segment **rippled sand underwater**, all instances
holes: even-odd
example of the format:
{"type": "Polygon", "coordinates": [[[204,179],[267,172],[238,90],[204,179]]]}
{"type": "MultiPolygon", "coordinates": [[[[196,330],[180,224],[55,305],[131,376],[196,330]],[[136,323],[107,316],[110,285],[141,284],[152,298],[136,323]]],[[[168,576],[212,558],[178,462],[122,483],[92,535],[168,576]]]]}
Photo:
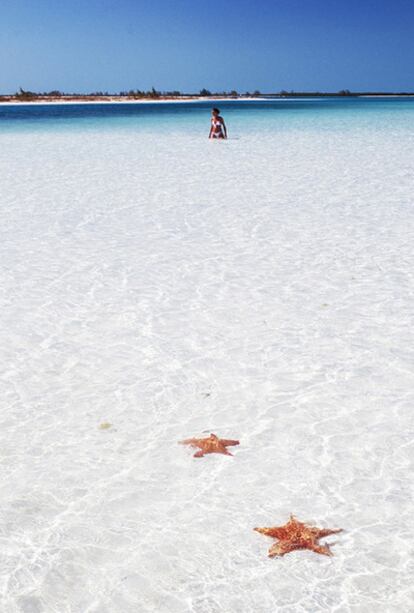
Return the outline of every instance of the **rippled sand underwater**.
{"type": "Polygon", "coordinates": [[[0,132],[1,196],[1,375],[0,451],[1,463],[0,532],[1,610],[10,613],[228,613],[399,612],[413,609],[413,313],[413,210],[414,110],[402,112],[396,111],[288,116],[277,120],[262,114],[227,116],[231,139],[225,143],[208,142],[199,120],[193,132],[164,118],[166,128],[152,131],[139,122],[110,128],[105,124],[67,129],[28,127],[0,132]],[[333,558],[302,550],[273,561],[266,556],[271,541],[253,531],[253,527],[282,525],[291,515],[318,526],[345,530],[331,539],[333,558]],[[214,454],[198,459],[177,441],[211,433],[241,441],[232,458],[214,454]]]}

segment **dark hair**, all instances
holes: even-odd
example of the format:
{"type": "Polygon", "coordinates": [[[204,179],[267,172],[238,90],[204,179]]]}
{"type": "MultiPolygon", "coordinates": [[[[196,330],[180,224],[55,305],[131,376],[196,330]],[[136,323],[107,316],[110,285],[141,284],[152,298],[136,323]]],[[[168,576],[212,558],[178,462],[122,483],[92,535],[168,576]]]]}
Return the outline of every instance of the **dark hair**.
{"type": "Polygon", "coordinates": [[[218,114],[220,113],[220,110],[217,108],[213,108],[212,111],[218,114]]]}

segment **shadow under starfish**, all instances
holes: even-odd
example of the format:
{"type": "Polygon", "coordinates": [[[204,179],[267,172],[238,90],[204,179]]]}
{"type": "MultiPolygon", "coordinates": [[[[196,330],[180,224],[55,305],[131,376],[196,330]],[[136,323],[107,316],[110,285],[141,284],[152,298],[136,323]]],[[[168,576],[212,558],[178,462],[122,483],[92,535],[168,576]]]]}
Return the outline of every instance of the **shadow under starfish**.
{"type": "Polygon", "coordinates": [[[329,556],[333,555],[330,549],[329,545],[319,545],[318,540],[324,537],[341,532],[343,529],[321,529],[299,522],[292,514],[289,520],[284,526],[264,528],[254,528],[255,531],[278,540],[269,550],[269,557],[282,556],[294,550],[307,549],[314,551],[316,553],[329,556]]]}
{"type": "Polygon", "coordinates": [[[232,454],[228,451],[226,447],[231,446],[239,445],[239,440],[221,439],[214,434],[210,434],[210,436],[206,438],[191,438],[180,441],[180,444],[189,445],[193,447],[198,447],[200,450],[195,453],[193,457],[200,458],[207,454],[215,453],[219,453],[232,456],[232,454]]]}

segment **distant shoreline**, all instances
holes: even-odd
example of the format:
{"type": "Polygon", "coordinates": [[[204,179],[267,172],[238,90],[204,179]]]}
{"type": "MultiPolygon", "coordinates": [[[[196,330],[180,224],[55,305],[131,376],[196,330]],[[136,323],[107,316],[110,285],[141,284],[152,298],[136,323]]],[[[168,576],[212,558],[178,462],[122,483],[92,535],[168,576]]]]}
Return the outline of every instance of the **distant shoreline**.
{"type": "Polygon", "coordinates": [[[70,96],[54,97],[41,97],[31,100],[23,100],[16,97],[0,97],[0,104],[6,105],[45,104],[112,104],[116,103],[129,104],[134,104],[139,103],[148,104],[169,103],[173,102],[180,103],[186,102],[211,101],[219,102],[227,100],[238,100],[257,101],[263,99],[256,97],[223,98],[215,97],[208,98],[196,96],[166,97],[161,97],[153,99],[143,98],[133,98],[121,96],[98,96],[94,97],[90,96],[84,96],[74,97],[70,96]]]}
{"type": "Polygon", "coordinates": [[[333,97],[341,99],[358,98],[360,97],[365,98],[369,97],[374,98],[414,97],[414,93],[359,93],[346,95],[342,95],[325,93],[310,93],[290,94],[263,94],[259,96],[249,96],[245,95],[233,96],[205,96],[193,95],[165,96],[161,95],[154,98],[112,95],[63,95],[59,96],[39,95],[32,98],[25,98],[21,96],[11,95],[0,95],[0,104],[7,105],[23,105],[32,104],[36,105],[47,104],[112,104],[116,103],[133,104],[139,103],[150,104],[154,103],[189,102],[210,102],[237,101],[293,100],[315,98],[324,98],[333,97]]]}

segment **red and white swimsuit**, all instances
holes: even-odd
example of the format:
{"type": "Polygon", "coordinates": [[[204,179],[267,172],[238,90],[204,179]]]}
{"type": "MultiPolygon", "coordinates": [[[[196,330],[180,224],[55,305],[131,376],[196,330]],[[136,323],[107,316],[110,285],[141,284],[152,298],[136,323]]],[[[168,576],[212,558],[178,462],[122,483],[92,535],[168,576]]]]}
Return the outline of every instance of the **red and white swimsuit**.
{"type": "Polygon", "coordinates": [[[212,123],[212,128],[213,128],[211,136],[213,138],[224,138],[224,134],[223,129],[222,122],[214,118],[213,117],[211,121],[212,123]]]}

